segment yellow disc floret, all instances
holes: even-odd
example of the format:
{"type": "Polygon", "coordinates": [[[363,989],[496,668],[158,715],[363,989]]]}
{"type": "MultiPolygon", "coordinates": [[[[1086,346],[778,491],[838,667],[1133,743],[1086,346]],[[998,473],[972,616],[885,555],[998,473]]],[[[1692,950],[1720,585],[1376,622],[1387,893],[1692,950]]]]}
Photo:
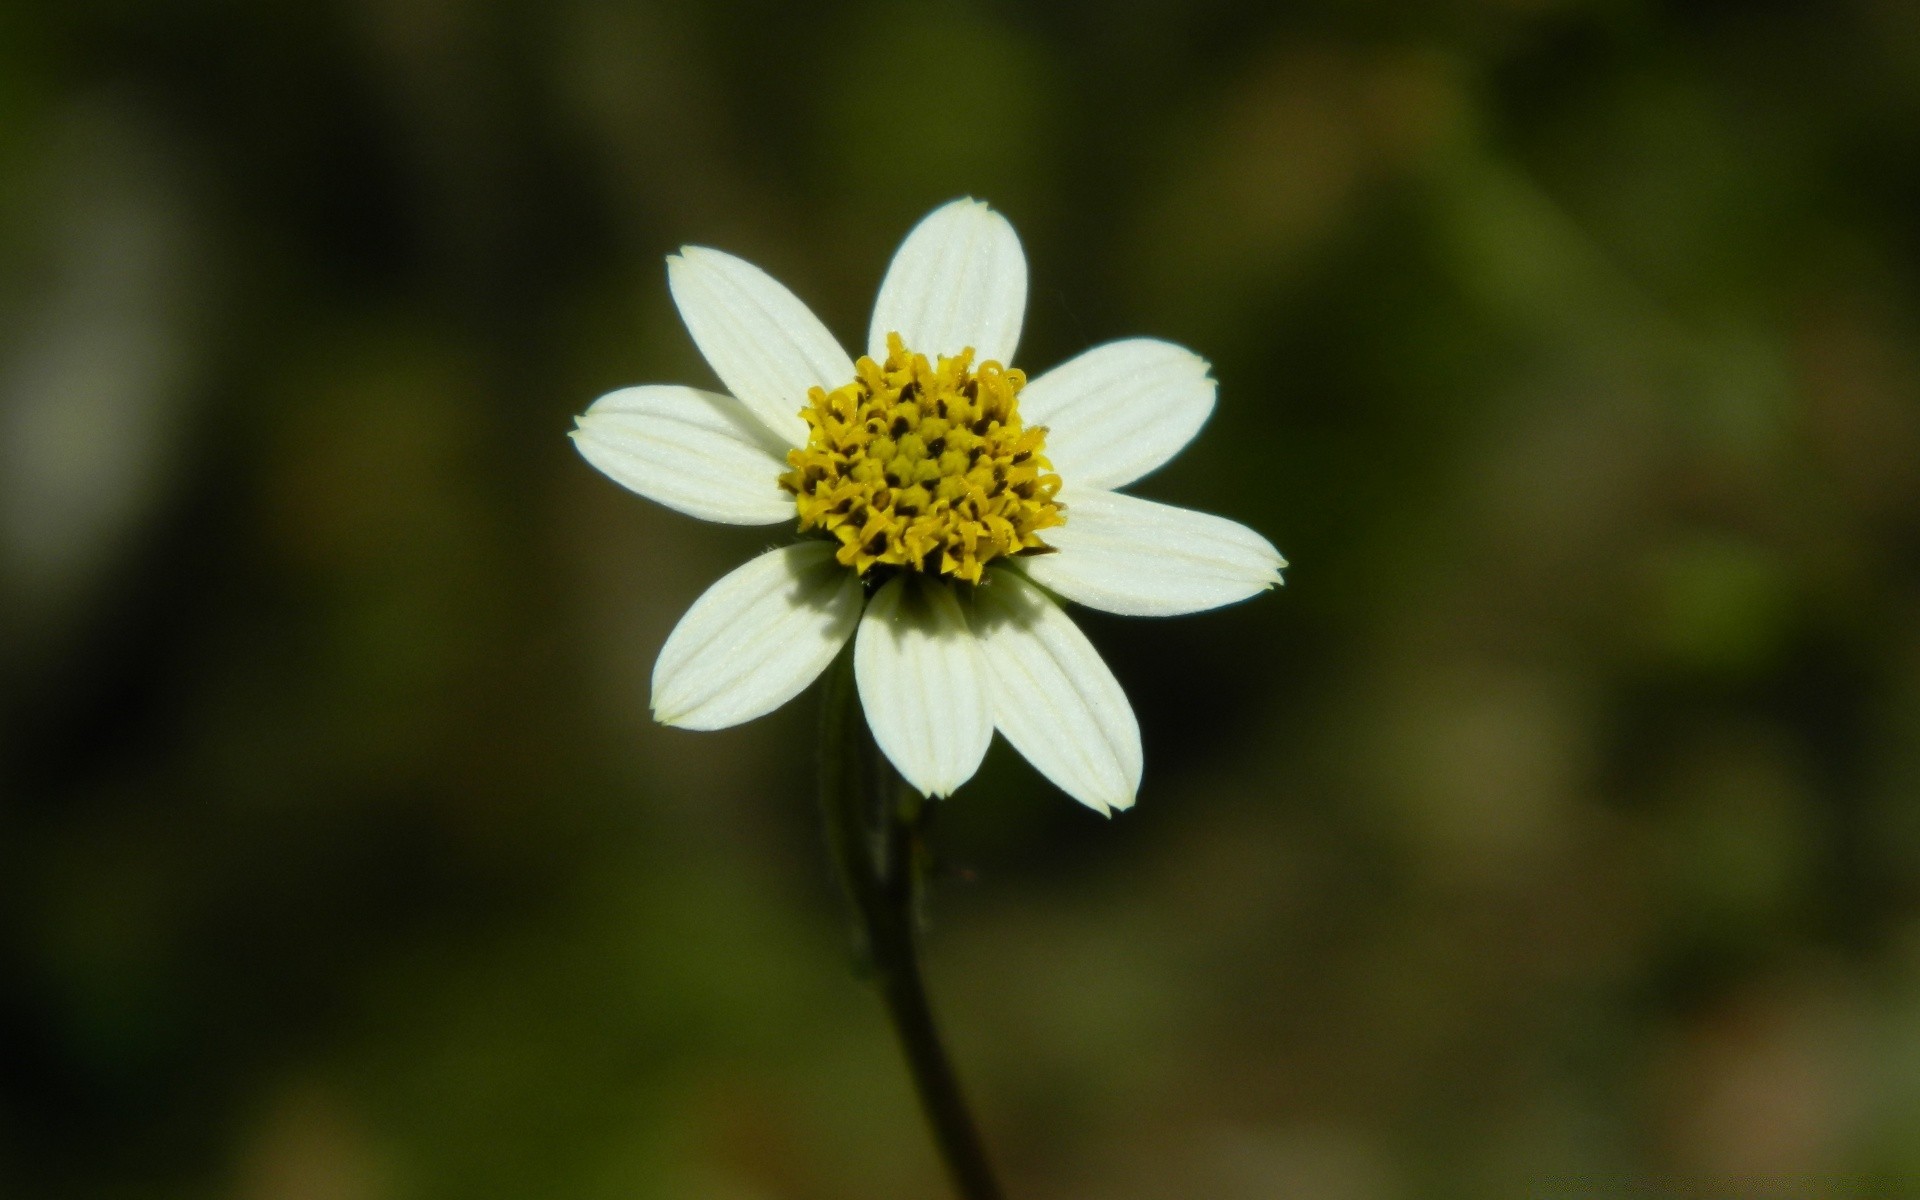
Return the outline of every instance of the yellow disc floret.
{"type": "Polygon", "coordinates": [[[790,451],[780,486],[795,496],[800,530],[823,529],[840,543],[837,560],[863,574],[877,563],[980,582],[984,565],[998,556],[1045,549],[1038,532],[1065,523],[1063,508],[1054,499],[1062,483],[1044,455],[1045,427],[1023,427],[1016,400],[1026,376],[990,360],[973,367],[971,348],[931,366],[926,356],[908,352],[898,334],[890,334],[885,364],[862,356],[853,381],[832,391],[815,387],[801,415],[810,428],[806,447],[790,451]]]}

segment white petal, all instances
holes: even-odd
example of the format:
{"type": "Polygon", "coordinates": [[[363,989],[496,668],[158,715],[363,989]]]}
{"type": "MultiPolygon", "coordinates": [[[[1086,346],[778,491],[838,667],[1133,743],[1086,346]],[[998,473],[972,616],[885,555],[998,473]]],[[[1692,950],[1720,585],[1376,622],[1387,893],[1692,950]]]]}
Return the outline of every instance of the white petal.
{"type": "Polygon", "coordinates": [[[1216,389],[1207,361],[1177,345],[1153,339],[1129,339],[1099,345],[1032,380],[1018,396],[1024,422],[1049,427],[1045,452],[1068,487],[1115,488],[1136,480],[1170,460],[1194,437],[1213,411],[1216,389]]]}
{"type": "Polygon", "coordinates": [[[871,600],[860,623],[854,654],[855,676],[861,701],[878,745],[907,781],[925,795],[948,796],[975,773],[991,740],[992,726],[981,682],[976,646],[950,587],[904,574],[883,587],[871,600]]]}
{"type": "Polygon", "coordinates": [[[973,347],[976,362],[992,360],[1009,365],[1020,335],[1027,293],[1027,269],[1023,250],[1009,222],[983,202],[961,198],[934,210],[911,231],[892,260],[876,300],[867,352],[879,362],[886,358],[888,332],[899,332],[908,349],[933,359],[973,347]]]}
{"type": "Polygon", "coordinates": [[[1225,518],[1111,492],[1075,490],[1066,495],[1065,524],[1042,535],[1058,552],[1024,557],[1018,563],[1032,579],[1068,599],[1103,611],[1134,616],[1169,616],[1206,610],[1245,599],[1281,582],[1279,572],[1286,562],[1267,540],[1249,528],[1225,518]]]}
{"type": "Polygon", "coordinates": [[[975,592],[972,625],[986,670],[995,726],[1041,773],[1073,798],[1101,812],[1132,806],[1141,779],[1143,759],[1137,722],[1123,690],[1089,640],[1051,599],[1016,572],[1000,570],[975,592]]]}
{"type": "Polygon", "coordinates": [[[698,598],[665,641],[652,674],[652,706],[656,719],[664,724],[702,730],[729,727],[772,711],[802,691],[831,661],[855,629],[862,605],[859,578],[836,562],[829,542],[809,541],[764,553],[723,577],[698,598]]]}
{"type": "Polygon", "coordinates": [[[578,421],[570,437],[587,461],[620,484],[656,502],[700,519],[735,524],[767,524],[794,518],[793,497],[779,489],[776,480],[787,468],[779,441],[734,398],[683,386],[659,385],[624,388],[599,398],[578,421]]]}
{"type": "Polygon", "coordinates": [[[805,445],[807,430],[798,413],[807,405],[809,388],[818,386],[831,390],[854,379],[853,363],[818,318],[792,293],[762,270],[736,257],[709,248],[689,246],[668,260],[670,290],[683,320],[701,352],[727,389],[789,446],[805,445]]]}

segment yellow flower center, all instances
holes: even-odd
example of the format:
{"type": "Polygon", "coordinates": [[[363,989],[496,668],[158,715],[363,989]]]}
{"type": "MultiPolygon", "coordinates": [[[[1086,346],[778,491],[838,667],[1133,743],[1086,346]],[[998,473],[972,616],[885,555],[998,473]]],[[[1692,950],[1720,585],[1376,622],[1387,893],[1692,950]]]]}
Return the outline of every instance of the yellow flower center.
{"type": "Polygon", "coordinates": [[[831,391],[813,387],[802,416],[810,428],[807,446],[790,451],[780,486],[795,496],[800,530],[823,529],[839,542],[838,561],[864,575],[876,562],[979,582],[985,564],[998,556],[1045,549],[1038,532],[1065,523],[1063,508],[1054,499],[1062,483],[1044,455],[1045,427],[1023,427],[1016,402],[1025,374],[989,360],[974,368],[971,348],[931,366],[925,356],[908,352],[898,334],[889,334],[886,363],[859,358],[854,381],[831,391]]]}

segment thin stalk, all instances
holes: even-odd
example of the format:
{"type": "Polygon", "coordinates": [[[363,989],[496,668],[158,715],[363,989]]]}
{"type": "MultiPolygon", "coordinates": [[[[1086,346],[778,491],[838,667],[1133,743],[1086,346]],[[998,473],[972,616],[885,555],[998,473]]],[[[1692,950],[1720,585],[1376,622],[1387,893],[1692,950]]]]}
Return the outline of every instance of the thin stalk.
{"type": "Polygon", "coordinates": [[[992,1172],[985,1149],[933,1017],[918,958],[918,926],[926,808],[920,796],[904,784],[874,744],[859,703],[849,647],[826,674],[823,690],[821,801],[832,852],[859,923],[865,949],[934,1138],[957,1192],[965,1200],[1003,1200],[1004,1194],[992,1172]]]}

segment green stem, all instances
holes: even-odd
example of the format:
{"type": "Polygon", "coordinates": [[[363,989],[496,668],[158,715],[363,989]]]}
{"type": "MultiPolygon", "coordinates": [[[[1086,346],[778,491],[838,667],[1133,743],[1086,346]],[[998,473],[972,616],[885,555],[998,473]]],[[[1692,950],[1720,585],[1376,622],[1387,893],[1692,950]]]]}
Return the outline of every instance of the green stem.
{"type": "Polygon", "coordinates": [[[985,1149],[936,1026],[919,965],[917,939],[925,808],[920,796],[905,785],[874,744],[858,700],[849,645],[823,679],[821,798],[828,834],[842,880],[859,920],[866,950],[936,1142],[959,1195],[966,1200],[1002,1200],[1004,1194],[993,1175],[985,1149]]]}

